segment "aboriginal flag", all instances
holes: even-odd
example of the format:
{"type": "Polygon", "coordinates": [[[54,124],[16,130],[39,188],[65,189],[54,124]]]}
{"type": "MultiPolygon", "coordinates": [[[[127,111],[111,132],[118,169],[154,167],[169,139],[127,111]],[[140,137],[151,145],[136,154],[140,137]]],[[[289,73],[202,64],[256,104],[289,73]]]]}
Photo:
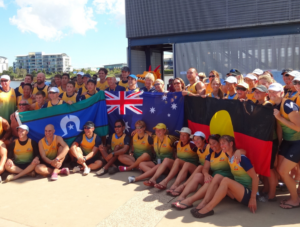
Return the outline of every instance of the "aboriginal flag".
{"type": "Polygon", "coordinates": [[[192,132],[199,131],[204,132],[207,137],[211,134],[230,135],[236,138],[235,139],[237,148],[245,149],[247,153],[246,156],[249,158],[257,173],[266,176],[270,176],[270,165],[272,149],[272,144],[275,122],[272,108],[254,104],[250,101],[245,102],[241,102],[237,100],[220,100],[213,98],[189,97],[185,97],[185,115],[188,125],[192,132]]]}

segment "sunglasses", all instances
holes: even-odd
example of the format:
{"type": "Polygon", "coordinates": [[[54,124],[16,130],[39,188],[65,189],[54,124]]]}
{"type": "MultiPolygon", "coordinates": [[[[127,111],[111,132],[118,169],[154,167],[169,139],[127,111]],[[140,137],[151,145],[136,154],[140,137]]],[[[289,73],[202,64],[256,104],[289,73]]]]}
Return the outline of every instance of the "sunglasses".
{"type": "Polygon", "coordinates": [[[90,129],[94,127],[91,126],[85,126],[84,129],[90,129]]]}
{"type": "Polygon", "coordinates": [[[293,85],[300,85],[300,81],[293,81],[293,85]]]}
{"type": "Polygon", "coordinates": [[[121,128],[123,126],[119,125],[115,125],[114,128],[121,128]]]}
{"type": "Polygon", "coordinates": [[[136,129],[141,129],[145,127],[142,126],[137,126],[136,129]]]}
{"type": "Polygon", "coordinates": [[[236,90],[239,90],[246,91],[247,89],[243,87],[237,87],[236,90]]]}
{"type": "Polygon", "coordinates": [[[8,80],[1,80],[1,84],[3,82],[8,82],[8,80]]]}
{"type": "Polygon", "coordinates": [[[158,86],[162,84],[159,83],[155,83],[157,84],[154,84],[154,86],[158,86]]]}
{"type": "Polygon", "coordinates": [[[27,106],[29,104],[25,103],[21,103],[17,105],[21,106],[27,106]]]}
{"type": "Polygon", "coordinates": [[[209,78],[214,78],[216,76],[214,75],[210,75],[209,78]]]}
{"type": "Polygon", "coordinates": [[[181,83],[178,82],[176,82],[172,84],[176,85],[179,85],[181,83]]]}

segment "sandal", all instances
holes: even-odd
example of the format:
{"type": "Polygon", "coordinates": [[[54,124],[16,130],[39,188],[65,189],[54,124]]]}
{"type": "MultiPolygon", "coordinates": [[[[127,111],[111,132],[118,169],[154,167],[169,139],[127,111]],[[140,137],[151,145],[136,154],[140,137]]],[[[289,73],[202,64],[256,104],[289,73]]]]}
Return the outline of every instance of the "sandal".
{"type": "Polygon", "coordinates": [[[161,190],[165,190],[166,188],[167,187],[160,184],[155,184],[154,187],[161,190]]]}
{"type": "Polygon", "coordinates": [[[288,209],[299,208],[300,206],[300,204],[299,204],[296,206],[289,204],[284,204],[286,203],[280,205],[286,205],[291,207],[289,208],[285,208],[281,206],[279,206],[283,209],[288,209]]]}
{"type": "Polygon", "coordinates": [[[184,210],[190,208],[194,207],[193,206],[193,204],[191,205],[187,205],[179,202],[174,205],[176,209],[180,210],[184,210]],[[180,207],[177,205],[181,205],[186,207],[184,208],[180,207]]]}
{"type": "Polygon", "coordinates": [[[145,186],[154,187],[155,183],[154,183],[150,181],[144,181],[143,183],[145,186]]]}
{"type": "Polygon", "coordinates": [[[213,215],[214,213],[214,211],[212,210],[206,213],[207,214],[202,214],[198,212],[194,213],[191,214],[196,218],[202,218],[213,215]]]}

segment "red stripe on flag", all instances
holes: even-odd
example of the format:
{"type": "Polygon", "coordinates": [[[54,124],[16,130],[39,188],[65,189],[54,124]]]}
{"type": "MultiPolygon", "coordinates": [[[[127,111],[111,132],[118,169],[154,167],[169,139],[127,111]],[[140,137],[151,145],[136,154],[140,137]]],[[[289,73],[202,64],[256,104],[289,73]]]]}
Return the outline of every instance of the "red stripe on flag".
{"type": "MultiPolygon", "coordinates": [[[[246,155],[250,160],[255,170],[258,174],[266,176],[270,176],[270,164],[271,160],[272,146],[273,142],[271,141],[264,141],[244,134],[236,132],[234,132],[235,136],[235,139],[237,148],[240,148],[246,150],[246,155]]],[[[207,125],[191,122],[193,121],[188,120],[188,127],[192,130],[192,134],[193,133],[197,131],[202,131],[206,136],[206,138],[208,138],[210,134],[210,127],[207,125]]]]}

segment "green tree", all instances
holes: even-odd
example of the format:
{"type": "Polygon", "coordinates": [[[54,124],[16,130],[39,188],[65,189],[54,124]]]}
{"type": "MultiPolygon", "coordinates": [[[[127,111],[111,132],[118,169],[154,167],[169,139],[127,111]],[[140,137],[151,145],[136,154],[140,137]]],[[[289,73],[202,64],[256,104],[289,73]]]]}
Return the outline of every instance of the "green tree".
{"type": "Polygon", "coordinates": [[[37,76],[37,73],[34,69],[31,74],[34,78],[35,77],[37,76]]]}

